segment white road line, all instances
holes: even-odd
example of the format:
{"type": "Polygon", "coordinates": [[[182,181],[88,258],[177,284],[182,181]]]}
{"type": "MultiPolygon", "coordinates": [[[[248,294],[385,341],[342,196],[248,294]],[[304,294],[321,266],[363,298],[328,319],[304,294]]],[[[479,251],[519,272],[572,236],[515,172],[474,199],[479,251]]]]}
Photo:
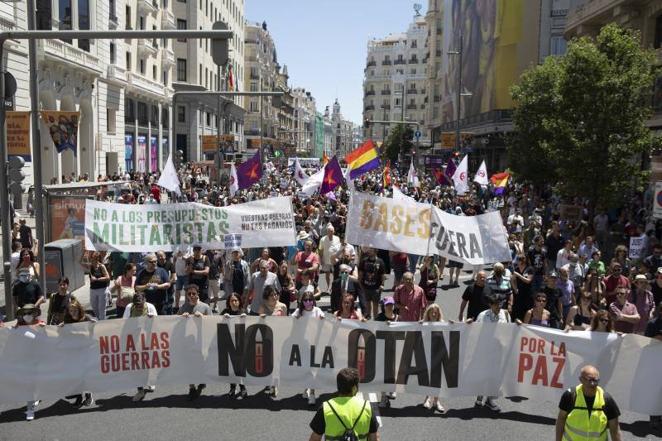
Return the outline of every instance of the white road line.
{"type": "MultiPolygon", "coordinates": [[[[380,429],[383,425],[381,416],[379,413],[378,406],[373,405],[372,407],[374,413],[375,411],[376,419],[378,422],[380,429]]],[[[370,393],[368,394],[370,403],[379,403],[380,400],[377,398],[377,394],[375,393],[370,393]]]]}

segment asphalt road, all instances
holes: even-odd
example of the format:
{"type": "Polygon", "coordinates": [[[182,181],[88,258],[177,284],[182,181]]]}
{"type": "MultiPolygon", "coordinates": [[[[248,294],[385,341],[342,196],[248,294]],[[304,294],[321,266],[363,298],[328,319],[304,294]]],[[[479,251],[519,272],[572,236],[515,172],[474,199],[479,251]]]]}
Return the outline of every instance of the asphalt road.
{"type": "MultiPolygon", "coordinates": [[[[95,405],[79,410],[64,400],[41,402],[33,422],[25,422],[24,408],[0,405],[0,440],[47,440],[51,441],[78,440],[157,440],[161,441],[180,440],[283,440],[308,439],[310,432],[308,425],[315,412],[300,395],[304,390],[280,387],[277,399],[271,399],[255,387],[249,387],[249,397],[242,401],[230,400],[227,395],[228,384],[210,384],[199,399],[193,402],[187,401],[188,386],[159,387],[142,402],[134,404],[131,400],[134,391],[97,395],[95,405]]],[[[473,407],[474,397],[442,400],[448,412],[444,416],[422,408],[423,397],[412,395],[398,395],[390,409],[379,410],[382,440],[542,440],[553,439],[557,403],[518,398],[499,398],[498,402],[503,410],[497,414],[486,409],[473,407]]],[[[648,417],[625,411],[621,417],[623,440],[661,439],[649,434],[648,417]]],[[[463,282],[471,276],[462,273],[460,287],[440,290],[437,299],[447,317],[457,318],[461,294],[465,287],[463,282]]],[[[373,394],[366,394],[368,399],[376,403],[379,397],[373,394]]],[[[331,395],[319,395],[318,403],[331,395]]]]}

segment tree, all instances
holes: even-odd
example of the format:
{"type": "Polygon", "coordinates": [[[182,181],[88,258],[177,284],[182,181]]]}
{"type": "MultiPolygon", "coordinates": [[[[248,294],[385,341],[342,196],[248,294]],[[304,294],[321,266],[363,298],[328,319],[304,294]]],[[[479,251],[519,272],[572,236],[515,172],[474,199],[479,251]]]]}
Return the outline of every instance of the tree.
{"type": "Polygon", "coordinates": [[[403,124],[397,124],[390,132],[382,148],[382,159],[389,160],[392,162],[396,162],[400,153],[404,154],[412,150],[413,146],[412,140],[413,138],[413,130],[403,124]]]}
{"type": "Polygon", "coordinates": [[[639,46],[639,34],[612,24],[603,27],[595,41],[586,37],[571,41],[566,55],[559,57],[548,57],[543,64],[526,71],[521,78],[520,84],[512,87],[512,95],[516,105],[513,118],[515,128],[509,149],[510,164],[513,171],[536,185],[551,183],[565,196],[588,197],[593,207],[605,207],[620,203],[629,192],[640,187],[646,178],[640,167],[642,155],[647,155],[657,141],[644,123],[651,113],[651,97],[654,81],[654,53],[639,46]]]}

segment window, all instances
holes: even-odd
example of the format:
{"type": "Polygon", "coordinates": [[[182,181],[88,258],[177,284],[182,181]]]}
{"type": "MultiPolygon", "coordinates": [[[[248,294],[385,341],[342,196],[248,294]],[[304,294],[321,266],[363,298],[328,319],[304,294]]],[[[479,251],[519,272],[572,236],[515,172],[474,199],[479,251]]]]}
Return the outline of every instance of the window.
{"type": "Polygon", "coordinates": [[[256,92],[258,91],[258,87],[257,82],[253,81],[251,81],[250,84],[250,91],[252,92],[256,92]]]}
{"type": "Polygon", "coordinates": [[[111,42],[109,45],[110,59],[110,64],[116,64],[116,47],[114,42],[111,42]]]}
{"type": "Polygon", "coordinates": [[[201,85],[202,85],[203,82],[202,77],[203,72],[202,68],[202,64],[199,64],[199,80],[198,84],[201,85]]]}
{"type": "MultiPolygon", "coordinates": [[[[187,28],[187,21],[182,19],[177,19],[177,29],[182,30],[186,30],[187,28]]],[[[181,38],[176,41],[182,42],[186,42],[186,39],[181,39],[181,38]]]]}
{"type": "Polygon", "coordinates": [[[144,59],[140,59],[139,62],[139,70],[141,75],[145,75],[145,61],[144,59]]]}
{"type": "Polygon", "coordinates": [[[551,47],[550,48],[550,55],[561,55],[565,54],[566,50],[566,40],[561,36],[552,36],[550,43],[551,47]]]}
{"type": "MultiPolygon", "coordinates": [[[[90,11],[89,0],[78,0],[78,28],[81,30],[90,30],[90,11]]],[[[89,52],[90,50],[90,39],[78,39],[78,47],[83,50],[89,52]]]]}
{"type": "Polygon", "coordinates": [[[158,106],[154,105],[151,106],[150,121],[152,126],[158,126],[159,120],[159,113],[158,106]]]}
{"type": "Polygon", "coordinates": [[[52,4],[50,0],[37,0],[36,5],[36,25],[38,30],[52,30],[52,24],[51,20],[52,14],[52,4]]]}
{"type": "Polygon", "coordinates": [[[127,123],[134,124],[135,122],[135,105],[133,100],[129,99],[125,99],[125,122],[127,123]]]}
{"type": "Polygon", "coordinates": [[[130,6],[126,6],[125,9],[125,14],[126,28],[127,30],[131,30],[132,29],[131,22],[131,8],[130,6]]]}
{"type": "Polygon", "coordinates": [[[144,25],[145,19],[144,21],[144,16],[140,16],[139,19],[139,28],[140,30],[144,30],[145,28],[145,23],[144,25]]]}
{"type": "Polygon", "coordinates": [[[183,106],[178,106],[177,111],[177,121],[181,123],[187,122],[186,121],[186,108],[183,106]]]}
{"type": "Polygon", "coordinates": [[[116,109],[113,109],[107,108],[106,116],[107,124],[107,133],[110,134],[115,134],[116,130],[116,109]]]}
{"type": "Polygon", "coordinates": [[[147,125],[148,121],[148,108],[146,103],[142,102],[138,102],[137,110],[138,122],[139,124],[143,125],[147,125]]]}
{"type": "Polygon", "coordinates": [[[157,79],[157,69],[156,65],[153,65],[152,68],[152,76],[154,81],[158,80],[157,79]]]}
{"type": "Polygon", "coordinates": [[[163,79],[163,84],[167,86],[168,84],[168,71],[164,69],[162,77],[163,79]]]}
{"type": "Polygon", "coordinates": [[[211,114],[210,112],[206,112],[206,126],[210,127],[211,125],[211,114]]]}
{"type": "Polygon", "coordinates": [[[412,40],[411,44],[411,48],[417,48],[417,40],[413,39],[415,40],[412,40]]]}
{"type": "Polygon", "coordinates": [[[169,126],[169,110],[167,107],[163,107],[161,113],[162,128],[168,128],[169,126]]]}
{"type": "Polygon", "coordinates": [[[177,61],[177,81],[184,82],[188,81],[187,80],[187,60],[185,59],[178,58],[177,61]]]}
{"type": "Polygon", "coordinates": [[[131,54],[128,50],[126,53],[126,69],[130,71],[132,69],[131,60],[131,54]]]}

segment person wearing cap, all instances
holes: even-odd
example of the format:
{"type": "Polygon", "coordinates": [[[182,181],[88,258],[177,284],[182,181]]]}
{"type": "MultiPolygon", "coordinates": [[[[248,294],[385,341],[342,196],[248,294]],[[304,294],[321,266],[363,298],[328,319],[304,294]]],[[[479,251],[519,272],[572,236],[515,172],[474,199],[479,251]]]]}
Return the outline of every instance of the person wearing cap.
{"type": "MultiPolygon", "coordinates": [[[[145,301],[145,295],[141,292],[136,292],[133,297],[133,301],[125,309],[123,318],[125,319],[141,317],[145,317],[152,318],[158,316],[158,313],[154,305],[145,301]]],[[[138,387],[137,391],[132,400],[135,402],[142,401],[145,397],[146,393],[155,391],[155,386],[147,385],[142,387],[138,387]]]]}
{"type": "Polygon", "coordinates": [[[16,282],[12,288],[12,294],[15,306],[19,308],[27,304],[32,304],[38,307],[46,301],[42,290],[39,284],[32,276],[29,270],[25,268],[18,271],[18,277],[16,282]]]}
{"type": "Polygon", "coordinates": [[[166,301],[167,291],[170,286],[170,276],[166,270],[157,266],[157,258],[155,254],[151,253],[146,255],[144,259],[145,267],[137,273],[135,284],[135,291],[139,293],[144,293],[146,301],[153,305],[159,314],[163,314],[163,309],[166,301]]]}
{"type": "Polygon", "coordinates": [[[199,245],[194,245],[192,254],[187,261],[187,269],[189,282],[198,285],[199,289],[199,294],[200,300],[206,303],[209,301],[208,292],[210,267],[210,263],[208,257],[202,253],[202,247],[199,245]]]}
{"type": "MultiPolygon", "coordinates": [[[[15,325],[15,329],[22,326],[44,326],[47,324],[38,318],[41,313],[39,307],[34,304],[29,303],[21,306],[16,313],[17,321],[15,325]]],[[[31,421],[34,419],[36,410],[41,400],[32,400],[27,402],[26,417],[26,421],[31,421]]]]}
{"type": "Polygon", "coordinates": [[[547,299],[547,308],[550,312],[550,318],[549,325],[550,327],[560,329],[564,324],[565,317],[563,315],[562,293],[557,284],[558,275],[552,271],[545,279],[545,286],[540,291],[546,295],[547,299]]]}
{"type": "Polygon", "coordinates": [[[310,238],[304,241],[304,251],[299,251],[296,255],[294,259],[297,266],[295,281],[297,288],[300,288],[302,284],[302,278],[301,273],[307,268],[311,274],[311,277],[314,283],[316,283],[320,264],[319,255],[313,251],[313,242],[310,238]]]}
{"type": "Polygon", "coordinates": [[[653,314],[655,309],[655,301],[652,293],[649,289],[649,282],[647,278],[644,274],[636,274],[634,281],[634,287],[630,292],[629,301],[634,304],[640,316],[640,321],[635,326],[634,333],[643,334],[649,321],[653,314]]]}

